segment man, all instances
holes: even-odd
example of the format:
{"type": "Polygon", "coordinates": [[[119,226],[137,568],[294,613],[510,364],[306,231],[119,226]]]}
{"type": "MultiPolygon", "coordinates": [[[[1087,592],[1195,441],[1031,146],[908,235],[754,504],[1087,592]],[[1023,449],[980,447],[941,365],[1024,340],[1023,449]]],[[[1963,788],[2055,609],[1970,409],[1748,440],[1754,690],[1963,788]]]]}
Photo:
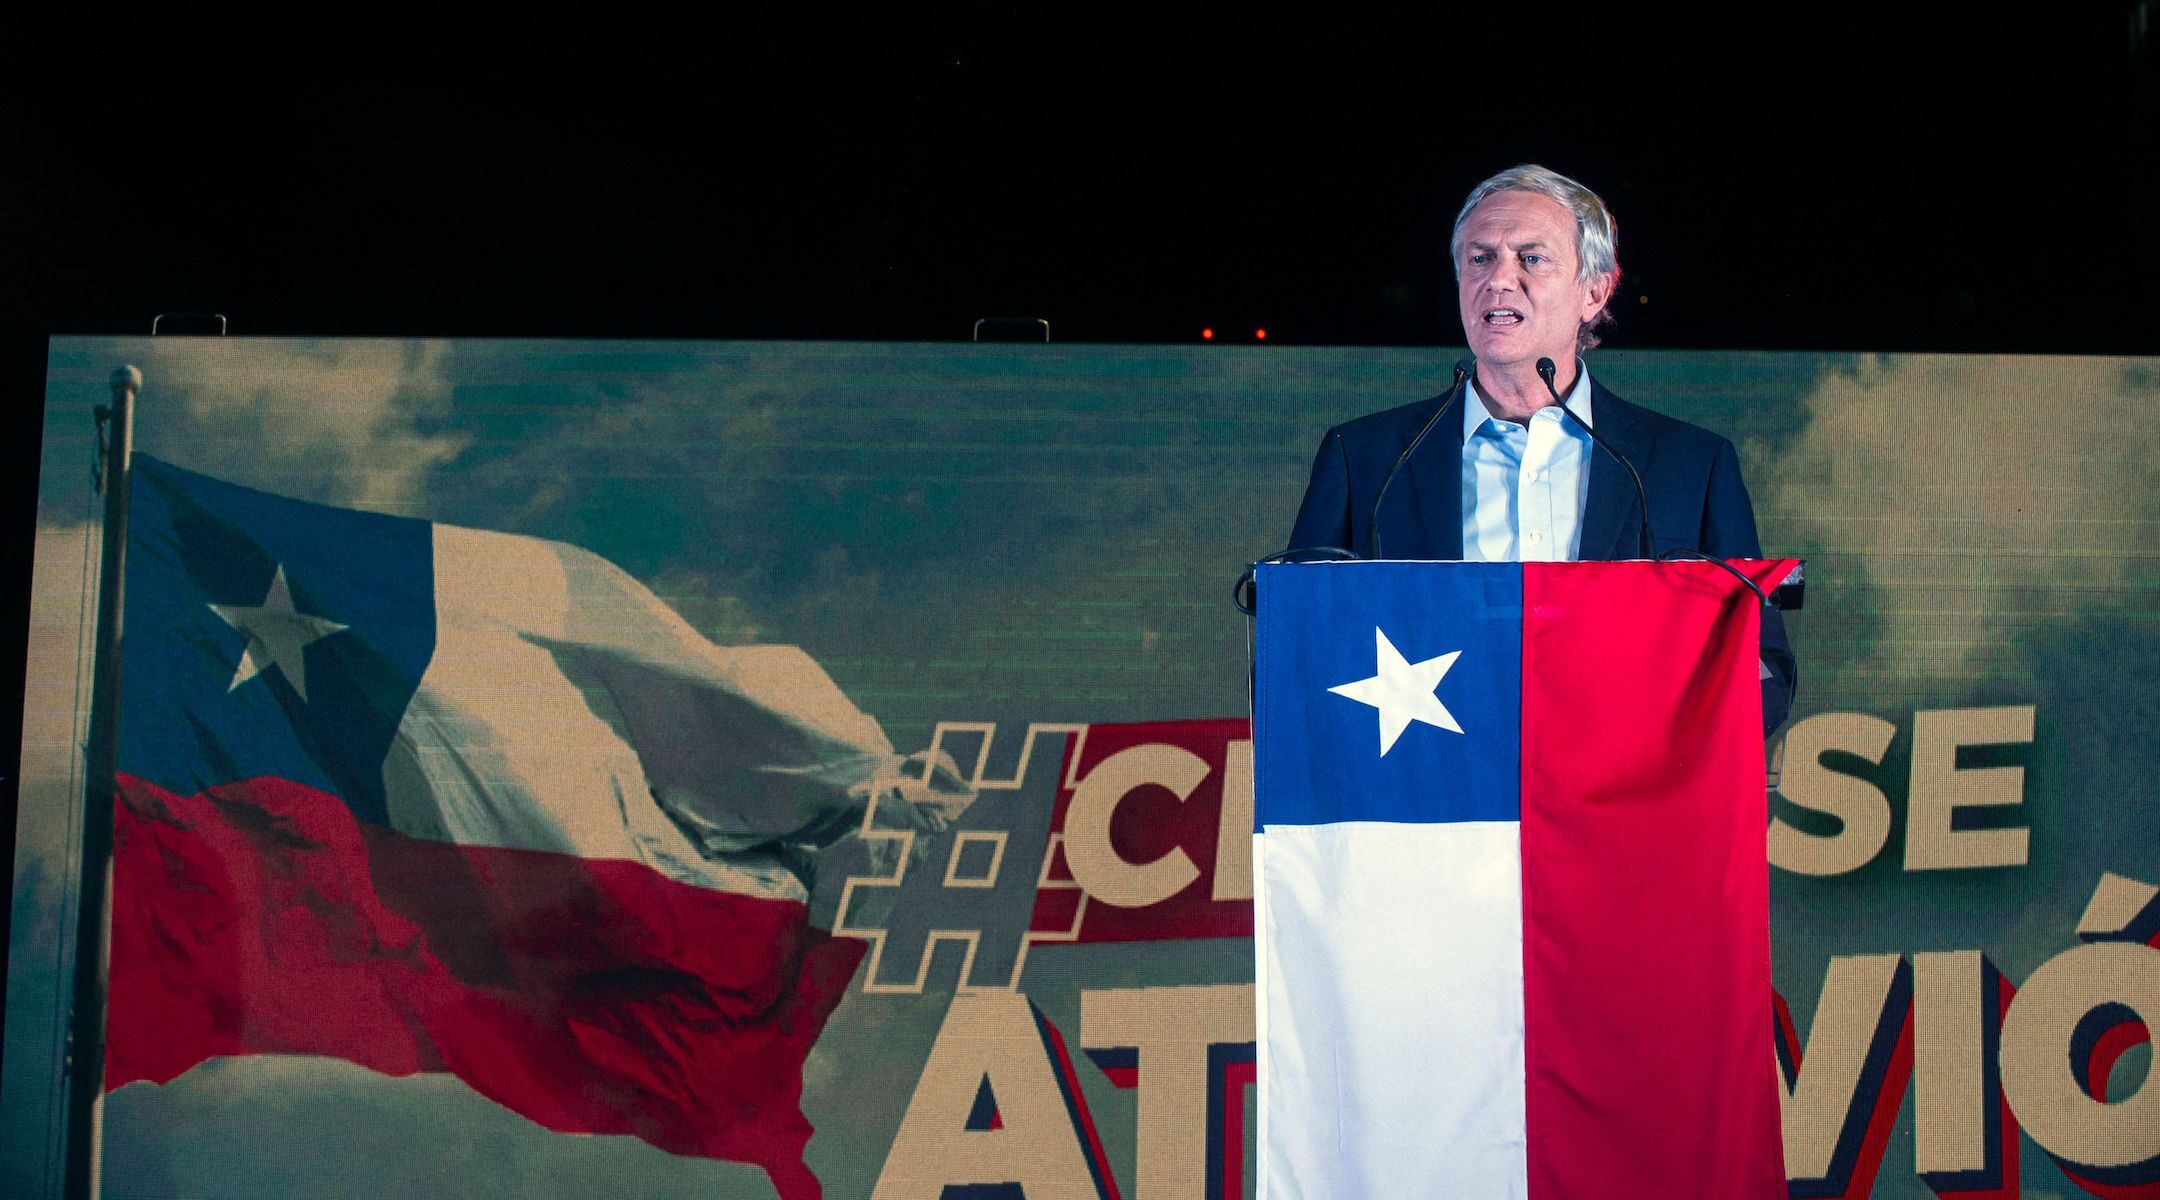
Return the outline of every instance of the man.
{"type": "MultiPolygon", "coordinates": [[[[1706,430],[1626,403],[1591,378],[1578,354],[1595,346],[1619,278],[1614,221],[1601,199],[1580,183],[1542,167],[1525,164],[1497,174],[1474,188],[1456,219],[1451,246],[1462,326],[1477,366],[1462,388],[1458,418],[1442,419],[1402,466],[1375,517],[1375,499],[1398,458],[1446,401],[1446,394],[1336,426],[1323,439],[1289,542],[1293,550],[1336,546],[1361,556],[1468,561],[1616,560],[1638,558],[1640,507],[1628,473],[1555,406],[1554,392],[1642,475],[1656,551],[1687,547],[1721,559],[1761,556],[1752,509],[1731,442],[1706,430]],[[1550,391],[1536,367],[1548,358],[1556,370],[1550,391]]],[[[1761,632],[1765,733],[1775,729],[1790,709],[1797,668],[1778,613],[1764,612],[1761,632]]]]}

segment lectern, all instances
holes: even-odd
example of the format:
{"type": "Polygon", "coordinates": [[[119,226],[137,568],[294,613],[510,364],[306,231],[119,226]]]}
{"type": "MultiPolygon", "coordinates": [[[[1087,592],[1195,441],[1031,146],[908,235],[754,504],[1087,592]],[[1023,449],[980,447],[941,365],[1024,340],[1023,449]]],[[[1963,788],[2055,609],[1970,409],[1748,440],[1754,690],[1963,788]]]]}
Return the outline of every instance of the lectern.
{"type": "Polygon", "coordinates": [[[1254,696],[1256,941],[1258,964],[1259,1195],[1266,1197],[1782,1198],[1785,1194],[1774,1067],[1758,642],[1762,597],[1795,570],[1788,561],[1580,563],[1317,562],[1258,566],[1254,696]]]}

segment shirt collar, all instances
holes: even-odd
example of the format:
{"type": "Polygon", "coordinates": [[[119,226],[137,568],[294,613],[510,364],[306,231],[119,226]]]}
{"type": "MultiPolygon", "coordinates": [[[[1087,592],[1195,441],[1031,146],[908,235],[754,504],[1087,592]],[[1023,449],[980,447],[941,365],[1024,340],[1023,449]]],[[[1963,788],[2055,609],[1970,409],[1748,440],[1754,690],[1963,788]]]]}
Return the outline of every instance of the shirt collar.
{"type": "MultiPolygon", "coordinates": [[[[1464,379],[1463,438],[1465,444],[1490,422],[1500,423],[1500,419],[1492,416],[1483,399],[1476,390],[1473,377],[1464,379]]],[[[1594,426],[1593,393],[1586,364],[1578,356],[1575,382],[1564,398],[1566,404],[1585,424],[1594,426]]]]}

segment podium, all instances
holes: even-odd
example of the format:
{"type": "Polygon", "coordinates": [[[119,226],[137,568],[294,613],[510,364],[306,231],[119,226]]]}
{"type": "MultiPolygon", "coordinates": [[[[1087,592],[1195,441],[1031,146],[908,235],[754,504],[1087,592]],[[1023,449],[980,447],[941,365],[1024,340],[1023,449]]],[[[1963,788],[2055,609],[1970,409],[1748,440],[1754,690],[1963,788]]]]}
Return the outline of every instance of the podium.
{"type": "MultiPolygon", "coordinates": [[[[1267,563],[1256,568],[1254,867],[1258,972],[1258,1196],[1285,1197],[1781,1198],[1785,1195],[1773,1046],[1756,592],[1716,562],[1453,563],[1369,562],[1267,563]]],[[[1766,591],[1793,572],[1790,560],[1731,563],[1766,591]]]]}

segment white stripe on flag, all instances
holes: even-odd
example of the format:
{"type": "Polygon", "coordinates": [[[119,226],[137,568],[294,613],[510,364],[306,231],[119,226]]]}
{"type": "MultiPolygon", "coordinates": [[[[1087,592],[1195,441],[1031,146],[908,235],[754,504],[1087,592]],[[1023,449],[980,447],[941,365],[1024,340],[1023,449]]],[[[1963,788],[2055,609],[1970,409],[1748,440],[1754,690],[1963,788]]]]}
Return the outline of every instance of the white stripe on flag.
{"type": "Polygon", "coordinates": [[[1523,1044],[1524,1028],[1519,824],[1508,822],[1409,824],[1355,822],[1320,826],[1270,826],[1256,837],[1256,897],[1263,1020],[1257,1064],[1263,1122],[1258,1180],[1265,1200],[1401,1196],[1517,1198],[1527,1195],[1523,1044]]]}
{"type": "Polygon", "coordinates": [[[854,823],[875,791],[891,797],[879,806],[879,822],[936,830],[972,798],[930,787],[919,765],[898,756],[876,720],[856,707],[817,663],[795,645],[715,646],[622,569],[581,548],[532,538],[439,525],[433,529],[437,644],[383,766],[390,822],[402,833],[464,843],[638,861],[681,883],[800,901],[807,891],[781,851],[788,843],[831,840],[840,822],[854,823]]]}

